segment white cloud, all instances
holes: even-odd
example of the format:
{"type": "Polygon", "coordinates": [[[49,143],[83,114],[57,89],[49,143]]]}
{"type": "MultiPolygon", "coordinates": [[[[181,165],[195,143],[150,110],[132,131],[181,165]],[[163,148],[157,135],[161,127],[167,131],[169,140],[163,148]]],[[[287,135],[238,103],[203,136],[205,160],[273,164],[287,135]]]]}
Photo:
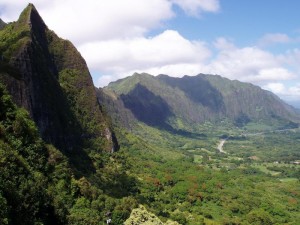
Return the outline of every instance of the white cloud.
{"type": "Polygon", "coordinates": [[[130,38],[144,35],[147,32],[152,29],[162,25],[162,21],[170,19],[175,16],[172,10],[170,2],[163,0],[128,0],[124,1],[114,0],[105,1],[85,0],[83,4],[81,0],[70,0],[60,1],[56,0],[55,3],[56,3],[51,11],[47,9],[41,11],[45,14],[45,19],[49,21],[49,26],[55,28],[56,31],[64,37],[73,38],[71,39],[77,43],[81,43],[116,38],[130,38]]]}
{"type": "Polygon", "coordinates": [[[298,101],[299,103],[300,93],[300,83],[297,83],[291,86],[284,85],[283,83],[278,83],[269,83],[263,86],[262,88],[270,91],[278,95],[284,99],[285,100],[292,102],[298,101]]]}
{"type": "Polygon", "coordinates": [[[253,82],[259,84],[269,81],[287,80],[295,77],[295,75],[284,67],[281,62],[281,61],[277,56],[256,47],[249,47],[237,48],[234,44],[223,38],[218,38],[214,45],[220,50],[217,54],[216,58],[212,59],[210,64],[206,65],[204,69],[206,73],[220,74],[231,79],[237,79],[243,81],[249,82],[253,82]]]}
{"type": "Polygon", "coordinates": [[[300,49],[296,48],[295,49],[287,50],[285,54],[280,55],[279,58],[281,61],[281,62],[286,64],[290,67],[294,67],[298,74],[300,74],[300,63],[299,65],[300,59],[300,49]]]}
{"type": "MultiPolygon", "coordinates": [[[[188,72],[195,71],[193,74],[197,74],[195,70],[191,67],[200,69],[198,65],[210,57],[211,53],[204,42],[196,41],[190,41],[181,36],[177,31],[168,30],[152,38],[141,37],[132,39],[118,39],[106,41],[95,42],[80,46],[79,50],[86,59],[91,70],[101,71],[105,74],[121,74],[124,76],[129,75],[133,72],[147,72],[155,74],[170,72],[172,71],[171,75],[187,74],[188,72]]],[[[107,79],[101,79],[101,81],[107,81],[107,79]]]]}
{"type": "Polygon", "coordinates": [[[201,73],[218,74],[228,78],[252,83],[263,86],[269,83],[273,83],[291,80],[298,78],[293,71],[286,68],[286,63],[296,63],[295,57],[300,55],[298,51],[289,52],[289,54],[279,56],[255,47],[250,47],[238,48],[231,42],[224,38],[218,38],[213,44],[217,50],[216,56],[212,56],[212,52],[206,43],[199,41],[190,41],[184,38],[176,31],[169,30],[151,38],[138,38],[134,39],[105,41],[81,46],[80,50],[87,60],[91,69],[97,71],[101,71],[105,74],[111,74],[98,79],[95,85],[104,86],[111,81],[128,76],[136,72],[146,72],[154,75],[161,74],[167,74],[172,76],[195,75],[201,73]]]}
{"type": "Polygon", "coordinates": [[[288,35],[280,33],[270,33],[265,35],[258,41],[258,45],[263,47],[275,44],[281,43],[289,43],[293,41],[288,35]]]}
{"type": "Polygon", "coordinates": [[[219,1],[217,0],[172,0],[170,1],[181,7],[185,12],[187,14],[191,16],[194,16],[198,17],[200,16],[202,12],[218,12],[220,8],[219,1]]]}
{"type": "MultiPolygon", "coordinates": [[[[60,36],[70,40],[76,44],[81,44],[101,40],[106,40],[118,38],[132,38],[144,36],[146,33],[155,28],[164,26],[164,22],[176,16],[172,6],[176,4],[183,8],[188,13],[197,14],[204,11],[213,12],[217,11],[219,8],[218,0],[150,0],[100,0],[66,0],[62,1],[58,0],[31,0],[41,14],[49,28],[54,30],[60,36]]],[[[0,17],[6,21],[11,21],[16,20],[21,11],[28,3],[18,0],[1,0],[1,6],[0,17]]]]}
{"type": "Polygon", "coordinates": [[[281,83],[270,83],[262,87],[264,88],[264,89],[272,91],[274,93],[278,93],[276,94],[280,93],[281,94],[286,92],[286,90],[285,86],[281,83]]]}
{"type": "MultiPolygon", "coordinates": [[[[31,0],[35,5],[48,26],[56,32],[61,37],[69,39],[76,44],[106,39],[142,36],[151,29],[161,26],[163,21],[173,18],[175,15],[172,9],[172,3],[167,0],[120,0],[87,0],[83,1],[79,0],[63,0],[65,1],[55,0],[51,1],[47,0],[31,0]]],[[[15,0],[2,0],[5,7],[0,16],[7,19],[16,20],[20,12],[27,5],[24,2],[15,0]]]]}
{"type": "Polygon", "coordinates": [[[234,49],[236,48],[234,44],[230,41],[223,37],[218,37],[220,38],[217,38],[215,42],[213,44],[216,49],[221,50],[227,50],[234,49]]]}

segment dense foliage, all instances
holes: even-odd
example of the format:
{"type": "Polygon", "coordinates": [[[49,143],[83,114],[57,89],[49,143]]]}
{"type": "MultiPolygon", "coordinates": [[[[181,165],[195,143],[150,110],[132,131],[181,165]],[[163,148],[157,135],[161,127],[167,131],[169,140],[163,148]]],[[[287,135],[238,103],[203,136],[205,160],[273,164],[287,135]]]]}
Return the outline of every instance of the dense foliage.
{"type": "MultiPolygon", "coordinates": [[[[135,129],[140,132],[135,134],[120,130],[119,135],[122,147],[121,151],[112,155],[102,155],[93,153],[94,165],[97,171],[86,177],[76,177],[65,156],[58,150],[51,145],[47,145],[40,139],[37,128],[24,109],[17,108],[12,102],[9,96],[1,85],[1,123],[0,206],[1,224],[103,224],[106,218],[106,213],[110,211],[113,224],[122,224],[129,216],[131,211],[140,202],[164,221],[171,219],[182,224],[295,224],[300,220],[298,213],[300,209],[299,202],[300,189],[299,184],[299,167],[291,168],[291,164],[266,164],[265,160],[253,163],[246,160],[238,161],[232,152],[230,156],[217,154],[214,145],[217,138],[202,137],[202,139],[176,135],[166,131],[162,131],[143,125],[135,129]],[[270,174],[257,165],[265,166],[267,170],[280,173],[276,175],[270,174]],[[141,136],[155,138],[162,137],[156,142],[152,142],[150,138],[146,141],[141,136]],[[182,143],[188,143],[179,150],[182,143]],[[131,176],[126,175],[130,170],[131,176]],[[132,177],[138,178],[139,183],[132,177]]],[[[232,151],[232,143],[245,142],[244,139],[228,140],[228,151],[232,151]]]]}
{"type": "Polygon", "coordinates": [[[135,165],[131,170],[131,174],[136,174],[140,182],[139,202],[146,206],[164,221],[171,219],[183,224],[296,224],[300,221],[299,214],[300,175],[299,158],[299,130],[292,109],[280,101],[276,96],[250,84],[227,80],[217,76],[200,75],[195,77],[172,78],[164,75],[155,77],[145,74],[136,74],[130,77],[110,84],[98,97],[107,104],[106,108],[119,124],[127,126],[127,131],[121,130],[119,134],[122,151],[126,152],[129,162],[135,165]],[[163,115],[157,120],[156,115],[163,115]],[[222,113],[228,116],[219,117],[222,113]]]}
{"type": "Polygon", "coordinates": [[[135,187],[136,183],[134,179],[126,174],[126,165],[121,154],[111,156],[108,154],[104,155],[93,153],[94,167],[95,172],[88,171],[87,177],[76,177],[76,169],[70,166],[67,157],[51,145],[46,145],[40,137],[36,126],[25,110],[15,106],[1,84],[0,89],[0,178],[0,224],[101,224],[105,221],[107,212],[111,212],[111,216],[117,224],[121,224],[129,215],[132,209],[137,206],[136,200],[131,196],[137,191],[135,187]]]}
{"type": "MultiPolygon", "coordinates": [[[[132,173],[137,174],[141,184],[141,193],[138,199],[163,220],[171,219],[183,224],[297,224],[300,220],[298,213],[300,206],[300,187],[299,178],[300,166],[294,165],[289,161],[279,163],[275,161],[270,162],[268,156],[273,154],[267,148],[263,150],[266,145],[261,144],[260,155],[264,155],[264,151],[268,151],[268,155],[259,161],[248,159],[249,155],[239,151],[237,147],[234,153],[230,143],[237,143],[245,141],[238,138],[230,140],[224,146],[224,150],[231,149],[229,154],[217,152],[218,136],[212,133],[208,137],[194,138],[176,135],[142,125],[135,130],[140,130],[138,134],[148,138],[144,140],[126,132],[122,134],[125,138],[121,144],[128,154],[128,158],[136,166],[132,168],[132,173]],[[158,142],[153,141],[158,137],[158,142]],[[187,144],[182,146],[182,142],[187,144]]],[[[273,134],[272,138],[281,137],[282,142],[276,142],[272,145],[284,153],[285,146],[293,137],[286,135],[284,141],[281,134],[273,134]]],[[[272,159],[280,160],[280,156],[275,151],[272,159]]],[[[248,143],[249,146],[256,147],[255,143],[248,143]]],[[[295,153],[300,151],[294,144],[295,153]]],[[[298,159],[298,155],[294,154],[293,160],[298,159]]]]}
{"type": "Polygon", "coordinates": [[[1,96],[0,107],[1,110],[0,115],[0,146],[1,162],[0,166],[1,170],[0,178],[1,212],[1,223],[6,224],[22,224],[20,223],[29,224],[33,221],[38,220],[46,214],[50,213],[49,202],[49,197],[44,188],[47,180],[43,173],[47,162],[47,154],[46,147],[39,137],[37,129],[35,125],[30,119],[27,112],[23,109],[18,109],[12,102],[10,97],[4,90],[3,85],[0,88],[0,98],[1,96]]]}

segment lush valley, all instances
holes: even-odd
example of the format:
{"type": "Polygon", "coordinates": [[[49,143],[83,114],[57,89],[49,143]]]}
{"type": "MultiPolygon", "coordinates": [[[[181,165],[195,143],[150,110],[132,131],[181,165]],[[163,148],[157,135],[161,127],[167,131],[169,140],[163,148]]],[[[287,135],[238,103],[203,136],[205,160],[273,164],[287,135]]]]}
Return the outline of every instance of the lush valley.
{"type": "Polygon", "coordinates": [[[153,77],[146,74],[137,74],[116,82],[103,89],[98,91],[98,96],[104,104],[116,125],[127,128],[118,134],[122,150],[128,155],[128,159],[134,166],[131,173],[136,174],[141,184],[141,202],[164,221],[170,218],[182,224],[297,224],[300,220],[298,216],[299,206],[299,178],[300,166],[294,162],[300,159],[299,150],[299,139],[298,116],[294,109],[288,106],[272,94],[264,91],[252,85],[206,75],[200,75],[196,77],[173,78],[165,76],[153,77]],[[197,93],[199,84],[193,87],[193,83],[205,79],[202,89],[218,87],[219,95],[215,96],[212,90],[207,91],[212,97],[197,93]],[[208,118],[203,123],[200,111],[205,113],[205,109],[209,111],[208,118]],[[238,113],[234,117],[233,108],[236,112],[241,111],[245,115],[245,119],[241,119],[238,113]],[[260,105],[260,110],[252,110],[253,105],[260,105]],[[222,151],[217,147],[223,139],[222,151]],[[242,102],[252,102],[247,108],[242,102]],[[235,97],[232,93],[237,90],[240,94],[235,97]],[[171,87],[165,83],[171,79],[171,87]],[[183,87],[173,89],[177,84],[183,87]],[[264,98],[254,98],[263,94],[264,98]],[[227,110],[232,117],[226,116],[227,110]],[[162,115],[158,120],[157,115],[162,115]]]}
{"type": "Polygon", "coordinates": [[[147,74],[138,74],[112,83],[104,89],[94,88],[86,63],[74,46],[68,41],[59,38],[54,32],[49,30],[33,5],[29,4],[16,22],[5,24],[0,20],[0,205],[0,224],[42,224],[103,225],[110,218],[113,225],[122,224],[135,225],[142,224],[181,225],[214,224],[218,225],[241,224],[299,224],[300,220],[300,132],[299,125],[300,117],[296,110],[282,101],[275,95],[251,84],[228,80],[219,76],[201,74],[194,77],[173,78],[165,75],[155,77],[147,74]]]}
{"type": "Polygon", "coordinates": [[[136,135],[126,132],[119,136],[125,136],[126,142],[121,142],[121,149],[126,152],[131,163],[135,165],[131,170],[137,175],[141,185],[140,201],[164,221],[170,218],[182,224],[297,224],[300,219],[298,215],[299,207],[299,189],[300,166],[293,164],[294,160],[299,159],[299,150],[295,143],[297,139],[293,131],[288,131],[284,134],[268,134],[257,136],[235,137],[231,136],[224,145],[223,150],[227,153],[221,153],[216,149],[221,138],[219,133],[211,133],[205,137],[189,137],[176,134],[141,125],[140,130],[136,135]],[[270,139],[270,142],[258,142],[258,139],[270,139]],[[278,143],[273,141],[278,139],[278,143]],[[273,154],[272,149],[276,149],[273,154]]]}

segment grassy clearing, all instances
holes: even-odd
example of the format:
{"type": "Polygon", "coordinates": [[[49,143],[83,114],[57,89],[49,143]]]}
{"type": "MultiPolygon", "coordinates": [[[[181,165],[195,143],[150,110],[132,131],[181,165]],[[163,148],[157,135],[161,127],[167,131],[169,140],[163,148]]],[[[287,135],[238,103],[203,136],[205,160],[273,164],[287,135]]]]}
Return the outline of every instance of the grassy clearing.
{"type": "Polygon", "coordinates": [[[260,171],[266,173],[264,174],[269,174],[273,176],[277,176],[281,174],[280,172],[277,172],[267,169],[267,167],[261,164],[255,164],[257,165],[253,165],[253,167],[259,169],[260,171]]]}
{"type": "Polygon", "coordinates": [[[203,158],[203,156],[199,155],[194,155],[194,162],[197,163],[201,163],[203,158]]]}

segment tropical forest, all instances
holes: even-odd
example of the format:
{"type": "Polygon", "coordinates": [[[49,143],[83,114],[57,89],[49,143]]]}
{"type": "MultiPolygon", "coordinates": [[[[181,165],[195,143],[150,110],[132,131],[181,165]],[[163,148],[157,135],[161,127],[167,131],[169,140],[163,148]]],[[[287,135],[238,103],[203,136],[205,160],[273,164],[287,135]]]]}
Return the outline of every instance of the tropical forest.
{"type": "Polygon", "coordinates": [[[13,225],[160,225],[300,225],[300,111],[286,103],[273,93],[252,84],[229,79],[218,75],[202,74],[178,78],[163,74],[156,76],[146,73],[135,73],[128,77],[112,82],[104,88],[95,87],[86,62],[72,43],[57,36],[46,24],[33,4],[29,4],[15,22],[1,23],[0,30],[0,225],[13,225]]]}

